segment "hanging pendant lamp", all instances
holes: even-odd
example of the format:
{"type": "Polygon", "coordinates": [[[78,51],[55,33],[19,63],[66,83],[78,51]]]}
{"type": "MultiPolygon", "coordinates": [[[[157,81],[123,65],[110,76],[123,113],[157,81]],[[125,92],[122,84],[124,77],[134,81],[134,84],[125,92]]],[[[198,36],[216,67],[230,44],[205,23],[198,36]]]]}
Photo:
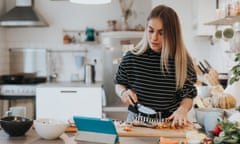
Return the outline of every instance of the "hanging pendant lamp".
{"type": "Polygon", "coordinates": [[[106,4],[111,2],[111,0],[70,0],[70,2],[80,4],[106,4]]]}

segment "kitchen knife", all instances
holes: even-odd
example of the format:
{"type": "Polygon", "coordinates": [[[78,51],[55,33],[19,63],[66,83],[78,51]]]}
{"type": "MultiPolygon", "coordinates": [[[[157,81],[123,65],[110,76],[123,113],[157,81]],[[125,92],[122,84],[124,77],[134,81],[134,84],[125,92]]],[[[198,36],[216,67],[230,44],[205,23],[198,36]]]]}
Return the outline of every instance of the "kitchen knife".
{"type": "Polygon", "coordinates": [[[207,60],[203,59],[205,60],[203,60],[206,65],[207,65],[208,69],[211,69],[212,67],[207,60]]]}
{"type": "Polygon", "coordinates": [[[130,96],[131,101],[134,103],[134,107],[139,111],[137,112],[143,113],[141,114],[152,115],[157,114],[157,112],[153,109],[149,107],[143,105],[138,102],[134,102],[134,101],[130,96]]]}
{"type": "Polygon", "coordinates": [[[209,69],[208,69],[204,66],[202,62],[199,62],[200,66],[201,66],[207,74],[209,71],[209,69]]]}
{"type": "Polygon", "coordinates": [[[203,68],[199,65],[197,65],[200,70],[202,73],[203,74],[205,74],[206,73],[203,68]]]}

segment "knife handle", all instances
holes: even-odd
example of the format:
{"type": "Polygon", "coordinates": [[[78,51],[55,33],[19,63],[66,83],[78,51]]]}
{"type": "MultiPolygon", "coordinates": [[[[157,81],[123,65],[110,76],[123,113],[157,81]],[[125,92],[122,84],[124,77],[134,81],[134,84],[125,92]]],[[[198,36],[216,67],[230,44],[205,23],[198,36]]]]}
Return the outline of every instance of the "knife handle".
{"type": "Polygon", "coordinates": [[[200,66],[203,68],[206,73],[210,72],[209,71],[203,64],[202,62],[199,62],[200,66]]]}

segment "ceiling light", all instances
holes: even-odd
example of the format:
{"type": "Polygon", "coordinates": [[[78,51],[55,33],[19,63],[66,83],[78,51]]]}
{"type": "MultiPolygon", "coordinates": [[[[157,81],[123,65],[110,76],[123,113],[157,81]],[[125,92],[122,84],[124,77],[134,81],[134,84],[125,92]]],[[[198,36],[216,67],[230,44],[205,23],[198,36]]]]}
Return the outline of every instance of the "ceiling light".
{"type": "Polygon", "coordinates": [[[80,4],[106,4],[111,2],[111,0],[70,0],[70,2],[80,4]]]}

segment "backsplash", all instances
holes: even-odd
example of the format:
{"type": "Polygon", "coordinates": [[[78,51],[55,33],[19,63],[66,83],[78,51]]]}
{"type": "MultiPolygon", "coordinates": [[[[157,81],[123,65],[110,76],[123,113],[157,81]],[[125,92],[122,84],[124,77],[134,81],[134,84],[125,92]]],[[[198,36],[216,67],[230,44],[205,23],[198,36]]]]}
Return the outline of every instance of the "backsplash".
{"type": "Polygon", "coordinates": [[[73,81],[71,80],[78,81],[83,81],[84,79],[84,65],[87,64],[93,64],[95,65],[96,73],[96,81],[102,81],[102,56],[103,50],[100,44],[95,44],[93,45],[88,44],[84,45],[71,45],[65,46],[69,48],[59,49],[52,49],[52,50],[49,54],[49,74],[57,73],[57,81],[73,81]],[[78,62],[80,57],[84,57],[83,58],[82,62],[78,62]]]}

